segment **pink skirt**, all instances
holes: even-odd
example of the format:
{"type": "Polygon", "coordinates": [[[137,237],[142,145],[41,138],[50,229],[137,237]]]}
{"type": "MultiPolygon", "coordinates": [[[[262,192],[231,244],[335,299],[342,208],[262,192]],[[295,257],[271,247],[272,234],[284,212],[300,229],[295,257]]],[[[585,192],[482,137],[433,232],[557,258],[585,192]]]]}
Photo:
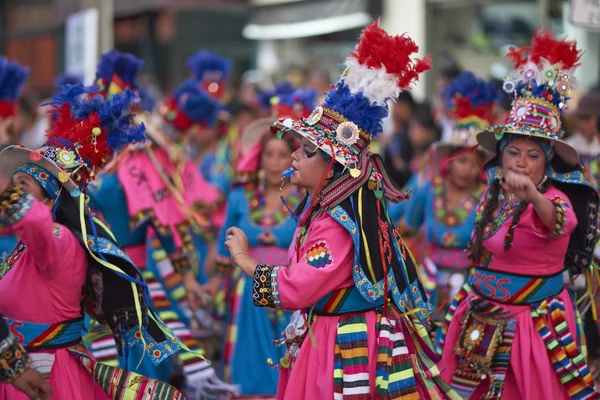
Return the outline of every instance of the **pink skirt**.
{"type": "MultiPolygon", "coordinates": [[[[510,359],[503,392],[502,399],[545,400],[570,399],[565,387],[560,381],[549,357],[545,343],[535,326],[531,314],[531,307],[527,305],[522,306],[499,304],[511,313],[516,320],[516,329],[510,355],[510,359]]],[[[442,376],[446,382],[450,383],[458,363],[458,359],[454,351],[460,336],[464,316],[470,303],[465,299],[459,305],[449,325],[439,366],[442,376]]],[[[577,332],[576,323],[572,301],[567,290],[563,290],[557,297],[562,301],[565,307],[565,318],[569,331],[573,338],[577,338],[577,332]]],[[[474,391],[471,398],[478,399],[489,390],[489,379],[482,382],[474,391]]],[[[549,314],[546,318],[547,325],[555,332],[549,314]]]]}
{"type": "MultiPolygon", "coordinates": [[[[52,399],[87,400],[109,400],[108,396],[96,382],[93,377],[77,358],[66,349],[59,349],[43,353],[55,354],[55,359],[49,376],[46,378],[52,388],[52,399]]],[[[0,383],[0,400],[28,400],[29,398],[23,393],[15,389],[12,385],[0,383]]]]}

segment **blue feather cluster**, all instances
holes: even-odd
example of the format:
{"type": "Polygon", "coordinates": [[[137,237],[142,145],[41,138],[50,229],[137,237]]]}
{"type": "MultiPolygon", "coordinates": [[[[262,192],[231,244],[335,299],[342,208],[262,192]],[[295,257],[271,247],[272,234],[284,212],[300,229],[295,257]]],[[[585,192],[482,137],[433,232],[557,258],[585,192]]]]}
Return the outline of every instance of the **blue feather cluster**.
{"type": "Polygon", "coordinates": [[[0,100],[14,101],[18,98],[20,90],[25,82],[29,74],[29,68],[20,66],[17,62],[11,61],[3,57],[0,57],[0,100]]]}
{"type": "Polygon", "coordinates": [[[486,81],[477,77],[471,71],[466,71],[461,73],[455,78],[451,80],[442,93],[448,108],[452,107],[454,97],[458,95],[470,98],[473,109],[482,104],[489,104],[502,101],[503,92],[491,81],[486,81]]]}
{"type": "Polygon", "coordinates": [[[284,81],[277,84],[274,90],[264,91],[258,95],[258,99],[260,106],[266,109],[270,109],[272,106],[271,101],[275,96],[278,100],[279,104],[284,104],[291,107],[299,104],[304,107],[311,109],[315,106],[315,103],[318,96],[318,91],[310,89],[300,88],[302,89],[296,89],[291,83],[284,81]]]}
{"type": "Polygon", "coordinates": [[[215,53],[203,49],[188,59],[188,68],[192,74],[194,79],[200,81],[204,79],[206,74],[219,73],[220,75],[220,80],[224,80],[228,78],[232,69],[232,64],[230,60],[215,53]]]}
{"type": "Polygon", "coordinates": [[[83,81],[83,77],[81,74],[63,73],[58,76],[55,81],[55,88],[59,88],[63,86],[68,84],[73,85],[84,82],[83,81]]]}
{"type": "Polygon", "coordinates": [[[567,101],[570,97],[563,95],[553,88],[549,87],[546,83],[538,84],[535,79],[528,82],[516,83],[515,90],[516,97],[533,97],[542,98],[554,105],[562,112],[563,108],[560,107],[560,103],[566,104],[567,101]],[[552,100],[548,100],[548,95],[552,95],[552,100]]]}
{"type": "Polygon", "coordinates": [[[152,112],[154,109],[156,104],[156,100],[154,97],[147,88],[143,87],[145,88],[140,88],[139,92],[139,96],[141,103],[142,107],[145,111],[152,112]]]}
{"type": "Polygon", "coordinates": [[[353,95],[341,79],[332,90],[326,93],[324,106],[339,113],[375,138],[383,132],[382,120],[388,116],[388,106],[379,106],[373,103],[360,92],[353,95]]]}
{"type": "Polygon", "coordinates": [[[107,142],[108,146],[115,152],[122,150],[130,144],[145,141],[145,127],[143,123],[138,125],[134,124],[133,116],[130,109],[131,104],[137,99],[137,95],[129,89],[119,94],[114,95],[111,99],[105,99],[100,94],[92,97],[85,96],[96,92],[98,87],[85,87],[81,84],[63,86],[60,92],[53,99],[51,104],[58,107],[68,102],[72,116],[76,119],[87,120],[93,113],[97,113],[101,121],[101,126],[108,131],[107,142]]]}
{"type": "Polygon", "coordinates": [[[175,90],[174,95],[177,100],[179,109],[186,114],[189,118],[197,123],[204,123],[209,127],[213,127],[216,122],[218,113],[222,110],[222,106],[220,102],[209,95],[204,89],[200,87],[196,81],[190,80],[186,80],[175,90]]]}
{"type": "Polygon", "coordinates": [[[114,74],[120,77],[125,83],[129,83],[132,89],[137,90],[138,88],[136,81],[136,78],[143,65],[143,61],[128,53],[123,53],[116,50],[112,50],[103,54],[97,66],[96,79],[103,79],[110,83],[114,74]]]}

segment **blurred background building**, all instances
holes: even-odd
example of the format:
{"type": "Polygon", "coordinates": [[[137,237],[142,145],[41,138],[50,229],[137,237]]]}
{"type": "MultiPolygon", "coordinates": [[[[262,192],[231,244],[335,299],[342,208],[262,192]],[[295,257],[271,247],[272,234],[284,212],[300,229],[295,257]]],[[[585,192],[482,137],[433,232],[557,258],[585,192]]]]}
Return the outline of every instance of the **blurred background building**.
{"type": "Polygon", "coordinates": [[[298,81],[310,80],[313,86],[326,88],[341,70],[339,64],[352,48],[363,26],[380,15],[385,28],[394,33],[408,32],[420,46],[423,54],[433,54],[435,61],[433,70],[415,90],[415,97],[422,99],[436,92],[436,81],[441,69],[453,64],[470,69],[483,76],[503,79],[508,69],[503,57],[510,45],[523,45],[529,41],[538,25],[578,40],[585,52],[579,78],[584,87],[591,87],[600,81],[600,34],[593,29],[600,21],[600,8],[585,0],[268,0],[1,0],[0,5],[0,52],[32,68],[29,89],[50,93],[55,75],[65,70],[66,46],[67,39],[65,25],[69,16],[88,8],[99,8],[99,52],[113,46],[117,49],[130,52],[145,60],[144,77],[163,91],[174,87],[186,74],[186,58],[198,50],[206,47],[234,60],[234,87],[240,80],[263,83],[286,77],[298,81]],[[573,23],[572,8],[575,3],[586,3],[583,18],[580,11],[578,24],[573,23]]]}

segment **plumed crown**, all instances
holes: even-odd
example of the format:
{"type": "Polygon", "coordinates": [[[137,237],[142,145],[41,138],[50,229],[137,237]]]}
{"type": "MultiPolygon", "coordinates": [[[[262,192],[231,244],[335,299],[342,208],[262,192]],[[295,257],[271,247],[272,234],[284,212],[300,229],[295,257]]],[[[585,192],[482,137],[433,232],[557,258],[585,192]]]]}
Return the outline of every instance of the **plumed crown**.
{"type": "Polygon", "coordinates": [[[188,59],[188,67],[192,75],[192,79],[200,83],[205,90],[212,96],[216,98],[221,98],[224,94],[224,86],[231,73],[232,68],[232,64],[230,60],[215,53],[203,49],[188,59]]]}
{"type": "Polygon", "coordinates": [[[29,68],[21,67],[17,62],[11,61],[3,57],[0,57],[0,117],[8,117],[16,115],[16,106],[20,91],[26,80],[29,74],[29,68]]]}
{"type": "Polygon", "coordinates": [[[213,127],[216,122],[218,113],[222,108],[220,102],[212,97],[193,80],[186,80],[177,88],[173,94],[166,99],[161,111],[165,120],[181,132],[185,132],[195,124],[198,124],[205,127],[213,127]]]}
{"type": "Polygon", "coordinates": [[[74,85],[79,83],[83,83],[83,76],[80,74],[67,73],[63,73],[63,74],[58,75],[54,83],[54,85],[55,89],[59,91],[62,86],[67,85],[74,85]]]}
{"type": "Polygon", "coordinates": [[[517,49],[511,47],[507,56],[513,63],[515,68],[505,80],[503,87],[506,92],[512,94],[515,98],[522,97],[536,97],[544,99],[557,107],[561,111],[565,108],[568,95],[577,84],[574,73],[583,52],[578,49],[576,41],[560,40],[556,39],[551,31],[544,31],[537,29],[530,46],[525,46],[517,49]]]}
{"type": "Polygon", "coordinates": [[[128,53],[123,53],[116,50],[112,50],[103,54],[97,66],[96,82],[100,87],[100,91],[105,98],[123,92],[127,87],[135,92],[139,90],[136,80],[137,76],[143,65],[143,61],[128,53]]]}
{"type": "Polygon", "coordinates": [[[291,117],[294,118],[307,117],[314,107],[318,96],[318,91],[310,89],[296,89],[290,82],[284,81],[277,84],[275,89],[261,92],[259,95],[259,104],[265,109],[270,111],[273,118],[291,117]]]}
{"type": "Polygon", "coordinates": [[[501,101],[502,97],[502,93],[498,87],[491,81],[486,81],[477,77],[471,71],[465,71],[449,82],[443,93],[447,108],[451,113],[452,118],[456,120],[462,120],[472,118],[478,118],[484,121],[488,126],[493,122],[493,106],[501,101]]]}
{"type": "Polygon", "coordinates": [[[346,69],[341,78],[326,95],[324,107],[342,115],[346,119],[356,124],[363,132],[371,137],[377,137],[382,131],[382,121],[388,114],[387,100],[395,100],[402,89],[408,89],[412,83],[418,80],[419,74],[431,68],[429,56],[422,60],[412,58],[418,52],[418,47],[412,39],[405,34],[396,36],[390,35],[382,29],[378,21],[367,26],[362,32],[359,42],[354,50],[345,60],[346,69]]]}
{"type": "Polygon", "coordinates": [[[551,31],[544,31],[537,29],[530,46],[526,46],[516,49],[511,47],[507,56],[513,63],[515,68],[505,80],[502,88],[513,97],[512,109],[506,123],[507,127],[513,130],[517,129],[550,137],[562,137],[564,133],[561,129],[560,113],[564,110],[571,91],[577,84],[574,73],[582,54],[575,41],[563,40],[556,39],[551,31]]]}
{"type": "Polygon", "coordinates": [[[122,150],[130,144],[145,141],[145,128],[143,124],[137,125],[133,123],[133,115],[130,110],[130,106],[136,99],[136,95],[129,89],[108,99],[103,98],[97,91],[97,87],[85,87],[81,84],[63,86],[60,91],[49,104],[51,117],[50,124],[47,134],[47,144],[41,148],[45,149],[42,155],[51,159],[65,171],[72,175],[76,173],[78,177],[70,176],[82,189],[94,175],[96,170],[105,166],[112,158],[114,154],[122,150]],[[57,152],[56,148],[63,149],[57,152]]]}

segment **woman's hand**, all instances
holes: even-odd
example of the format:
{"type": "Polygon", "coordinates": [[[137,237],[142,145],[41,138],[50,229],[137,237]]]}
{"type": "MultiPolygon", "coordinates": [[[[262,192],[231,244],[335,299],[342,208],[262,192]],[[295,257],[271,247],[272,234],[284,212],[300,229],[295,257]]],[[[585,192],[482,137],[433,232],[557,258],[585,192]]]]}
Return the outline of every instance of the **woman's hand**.
{"type": "Polygon", "coordinates": [[[184,276],[183,281],[184,286],[186,290],[186,299],[189,306],[192,311],[195,311],[210,303],[210,298],[207,294],[203,289],[202,285],[197,281],[192,271],[187,271],[184,276]]]}
{"type": "Polygon", "coordinates": [[[232,258],[234,258],[238,255],[248,253],[248,240],[244,232],[240,229],[236,227],[230,227],[226,232],[226,238],[225,245],[230,253],[232,258]]]}
{"type": "Polygon", "coordinates": [[[242,230],[236,227],[232,227],[227,230],[225,245],[231,255],[233,262],[241,268],[243,272],[252,277],[254,274],[255,270],[259,263],[251,257],[248,251],[248,239],[242,230]]]}
{"type": "Polygon", "coordinates": [[[540,196],[540,194],[532,180],[528,176],[511,171],[507,171],[504,175],[504,181],[502,185],[503,190],[507,193],[514,194],[518,199],[532,203],[540,196]]]}
{"type": "Polygon", "coordinates": [[[28,368],[17,378],[12,383],[15,388],[25,394],[30,400],[50,400],[52,393],[52,389],[49,384],[39,372],[31,368],[28,368]]]}

